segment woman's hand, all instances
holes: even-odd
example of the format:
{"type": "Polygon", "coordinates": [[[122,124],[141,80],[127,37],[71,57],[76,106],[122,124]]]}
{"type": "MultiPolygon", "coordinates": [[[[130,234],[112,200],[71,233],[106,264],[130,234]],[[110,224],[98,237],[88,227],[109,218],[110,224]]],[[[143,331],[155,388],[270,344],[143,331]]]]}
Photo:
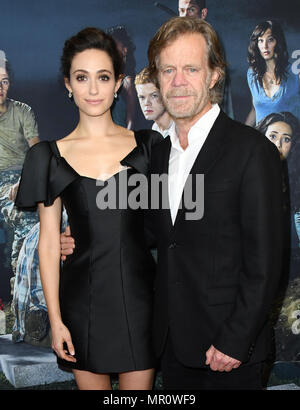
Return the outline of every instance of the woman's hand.
{"type": "Polygon", "coordinates": [[[75,350],[72,341],[70,333],[66,326],[61,322],[51,326],[52,338],[52,348],[60,358],[70,362],[76,362],[75,354],[75,350]],[[67,350],[65,349],[64,342],[67,346],[67,350]]]}

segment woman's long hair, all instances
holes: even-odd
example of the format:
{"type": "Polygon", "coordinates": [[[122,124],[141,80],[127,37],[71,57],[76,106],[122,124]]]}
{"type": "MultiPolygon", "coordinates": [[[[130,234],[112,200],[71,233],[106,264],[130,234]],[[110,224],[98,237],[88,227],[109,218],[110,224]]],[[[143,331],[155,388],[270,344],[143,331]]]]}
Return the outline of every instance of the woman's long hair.
{"type": "Polygon", "coordinates": [[[299,121],[292,113],[288,112],[282,112],[278,113],[272,113],[268,115],[257,124],[256,129],[265,135],[267,130],[270,125],[279,122],[283,122],[287,124],[291,127],[292,131],[291,148],[289,153],[285,161],[282,161],[283,171],[285,182],[289,187],[289,190],[292,194],[290,199],[291,201],[291,208],[296,209],[300,204],[300,168],[299,164],[300,152],[300,125],[299,121]]]}
{"type": "Polygon", "coordinates": [[[288,54],[286,40],[282,28],[278,22],[270,21],[264,21],[256,26],[253,32],[250,37],[250,42],[248,48],[248,62],[254,73],[259,82],[260,86],[263,87],[263,83],[262,79],[266,71],[266,63],[260,53],[258,46],[258,38],[262,36],[269,28],[271,31],[271,33],[277,42],[274,50],[276,63],[275,66],[275,76],[277,80],[281,81],[285,79],[287,75],[287,68],[289,63],[288,58],[289,58],[288,54]]]}

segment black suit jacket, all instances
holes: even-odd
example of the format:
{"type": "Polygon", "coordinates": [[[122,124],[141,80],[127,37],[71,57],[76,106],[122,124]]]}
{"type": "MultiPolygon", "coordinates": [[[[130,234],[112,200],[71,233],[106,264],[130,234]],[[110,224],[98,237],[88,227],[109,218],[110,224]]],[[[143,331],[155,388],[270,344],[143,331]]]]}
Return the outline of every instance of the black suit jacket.
{"type": "MultiPolygon", "coordinates": [[[[169,328],[176,357],[187,366],[198,367],[205,366],[206,352],[212,344],[222,352],[243,362],[255,362],[265,359],[269,344],[268,314],[277,288],[281,269],[282,239],[282,197],[280,156],[274,144],[254,129],[232,120],[221,111],[210,132],[191,170],[191,175],[204,174],[204,216],[198,220],[187,220],[184,206],[178,213],[173,227],[169,209],[153,209],[148,212],[148,223],[157,241],[158,257],[158,267],[155,285],[153,338],[157,356],[161,355],[169,328]]],[[[153,148],[150,170],[150,174],[167,174],[171,143],[169,137],[153,148]]],[[[194,177],[193,190],[197,189],[194,177]]]]}

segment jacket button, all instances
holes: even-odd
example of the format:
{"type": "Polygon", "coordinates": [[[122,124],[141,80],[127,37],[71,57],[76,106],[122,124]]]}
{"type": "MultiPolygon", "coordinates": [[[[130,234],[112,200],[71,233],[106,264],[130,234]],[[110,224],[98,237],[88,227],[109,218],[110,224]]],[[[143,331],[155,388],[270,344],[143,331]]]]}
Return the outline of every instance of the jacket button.
{"type": "Polygon", "coordinates": [[[176,246],[177,245],[176,242],[174,242],[170,244],[169,249],[174,249],[176,246]]]}

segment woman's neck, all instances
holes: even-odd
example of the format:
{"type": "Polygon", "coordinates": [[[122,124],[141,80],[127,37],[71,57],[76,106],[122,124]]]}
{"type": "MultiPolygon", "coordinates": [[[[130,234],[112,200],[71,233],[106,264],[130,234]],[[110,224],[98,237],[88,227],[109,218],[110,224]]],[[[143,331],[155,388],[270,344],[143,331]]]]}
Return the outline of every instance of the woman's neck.
{"type": "Polygon", "coordinates": [[[75,130],[74,130],[78,136],[84,138],[97,139],[111,135],[116,131],[117,126],[112,120],[110,109],[107,112],[100,116],[89,116],[85,114],[80,112],[80,119],[78,124],[75,130]]]}
{"type": "Polygon", "coordinates": [[[271,59],[267,61],[266,62],[266,72],[267,72],[273,75],[275,74],[275,70],[276,64],[274,58],[271,59]]]}

